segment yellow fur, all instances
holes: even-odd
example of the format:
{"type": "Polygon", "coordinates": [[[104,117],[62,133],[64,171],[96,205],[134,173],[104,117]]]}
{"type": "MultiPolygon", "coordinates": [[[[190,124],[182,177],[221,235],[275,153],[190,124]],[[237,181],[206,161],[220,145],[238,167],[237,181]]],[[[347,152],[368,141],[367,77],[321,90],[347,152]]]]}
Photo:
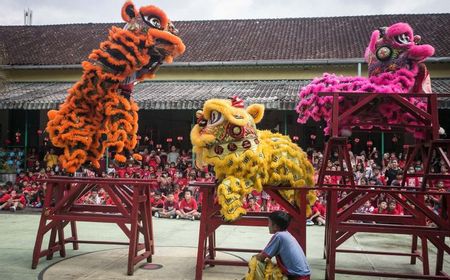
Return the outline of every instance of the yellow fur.
{"type": "MultiPolygon", "coordinates": [[[[196,164],[201,165],[210,164],[214,166],[215,173],[220,183],[218,187],[218,201],[221,206],[221,213],[225,220],[232,221],[238,218],[247,212],[242,207],[242,199],[254,189],[261,192],[263,185],[292,185],[292,190],[279,191],[289,202],[298,204],[298,195],[296,195],[295,188],[314,185],[313,180],[314,170],[303,151],[286,136],[268,131],[257,131],[255,124],[262,119],[264,112],[264,106],[257,104],[250,105],[247,109],[233,107],[229,100],[214,99],[206,101],[203,111],[197,112],[197,119],[206,121],[207,125],[202,127],[198,124],[191,130],[191,140],[193,144],[193,151],[196,156],[196,164]],[[210,122],[218,119],[218,111],[223,118],[215,123],[210,122]],[[237,137],[232,133],[236,131],[245,131],[237,137]],[[235,149],[229,149],[234,145],[235,149]],[[215,117],[211,116],[214,111],[215,117]]],[[[310,206],[315,202],[314,192],[310,191],[307,198],[309,204],[307,208],[307,216],[311,211],[310,206]]]]}

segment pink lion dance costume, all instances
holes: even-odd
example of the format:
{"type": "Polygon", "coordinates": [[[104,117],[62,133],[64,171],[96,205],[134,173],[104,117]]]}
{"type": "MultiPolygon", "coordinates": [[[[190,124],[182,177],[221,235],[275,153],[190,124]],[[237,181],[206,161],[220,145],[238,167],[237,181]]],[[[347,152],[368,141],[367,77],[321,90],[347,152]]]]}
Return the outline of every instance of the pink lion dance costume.
{"type": "MultiPolygon", "coordinates": [[[[329,135],[333,96],[318,96],[318,92],[365,92],[388,93],[431,93],[431,87],[430,78],[426,66],[421,62],[434,54],[434,48],[429,45],[418,45],[422,37],[413,34],[412,28],[407,23],[397,23],[388,27],[384,27],[374,31],[364,56],[369,66],[369,78],[361,77],[345,77],[326,73],[321,77],[314,80],[300,91],[300,101],[296,108],[299,114],[298,123],[305,123],[310,118],[316,121],[323,119],[327,122],[325,133],[329,135]]],[[[387,128],[390,124],[414,124],[415,118],[408,113],[399,111],[399,106],[395,104],[381,104],[378,109],[385,119],[387,128]]],[[[422,109],[426,109],[427,104],[419,98],[410,97],[409,102],[422,109]]],[[[357,102],[341,98],[340,102],[343,108],[349,108],[357,102]]],[[[422,132],[411,130],[418,137],[422,137],[422,132]]],[[[355,123],[355,119],[346,119],[351,123],[355,123]]]]}

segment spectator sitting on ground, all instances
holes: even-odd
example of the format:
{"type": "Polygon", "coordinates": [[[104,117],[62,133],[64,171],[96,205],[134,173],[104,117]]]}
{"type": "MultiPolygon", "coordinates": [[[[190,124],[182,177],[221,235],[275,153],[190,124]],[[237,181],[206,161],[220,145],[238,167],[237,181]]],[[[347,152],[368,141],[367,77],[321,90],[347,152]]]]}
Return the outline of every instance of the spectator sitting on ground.
{"type": "Polygon", "coordinates": [[[14,212],[17,210],[21,210],[25,208],[26,204],[26,199],[23,193],[22,189],[19,188],[19,189],[11,191],[10,196],[10,198],[4,203],[0,206],[0,210],[4,209],[8,209],[14,212]]]}
{"type": "Polygon", "coordinates": [[[194,220],[199,218],[200,214],[197,210],[198,208],[197,203],[193,197],[192,196],[192,191],[188,189],[187,188],[184,192],[184,198],[180,201],[178,210],[176,210],[177,218],[188,219],[194,220]]]}
{"type": "Polygon", "coordinates": [[[178,205],[176,201],[175,202],[175,197],[173,193],[168,193],[168,194],[165,201],[164,202],[162,210],[158,212],[155,212],[155,217],[169,218],[171,219],[175,217],[176,217],[176,210],[178,209],[178,205]]]}
{"type": "Polygon", "coordinates": [[[388,204],[387,213],[393,215],[403,215],[403,208],[399,205],[398,206],[395,200],[390,200],[388,204]],[[398,207],[400,206],[400,208],[398,207]]]}
{"type": "Polygon", "coordinates": [[[259,204],[257,203],[256,199],[257,198],[253,196],[249,196],[248,199],[248,204],[246,206],[248,207],[244,208],[248,211],[253,212],[261,212],[261,208],[259,204]]]}
{"type": "Polygon", "coordinates": [[[274,234],[265,249],[251,259],[249,264],[250,268],[248,273],[245,279],[286,279],[309,280],[311,272],[310,268],[306,260],[305,254],[297,241],[287,230],[291,220],[291,216],[287,213],[282,211],[271,212],[269,216],[269,233],[274,234]],[[277,261],[276,265],[269,260],[273,257],[276,257],[277,261]],[[255,278],[256,275],[261,276],[260,278],[255,278]]]}
{"type": "Polygon", "coordinates": [[[325,219],[326,214],[326,210],[325,206],[321,203],[320,198],[317,198],[317,199],[312,208],[312,214],[309,219],[311,221],[320,226],[326,225],[325,224],[326,217],[325,219]]]}
{"type": "Polygon", "coordinates": [[[275,199],[271,198],[267,205],[267,210],[268,212],[272,212],[276,211],[281,210],[281,207],[275,199]]]}
{"type": "Polygon", "coordinates": [[[378,206],[378,208],[375,208],[373,212],[375,214],[388,214],[388,209],[387,211],[388,206],[386,201],[381,201],[378,206]]]}
{"type": "Polygon", "coordinates": [[[88,197],[85,199],[84,204],[99,205],[103,204],[102,203],[101,197],[98,194],[97,190],[93,189],[88,197]]]}
{"type": "Polygon", "coordinates": [[[11,198],[11,196],[9,193],[9,185],[5,184],[5,185],[0,186],[0,210],[7,209],[6,207],[8,206],[8,202],[11,198]]]}
{"type": "Polygon", "coordinates": [[[156,213],[161,212],[164,206],[164,201],[162,197],[161,192],[157,191],[156,191],[151,199],[152,213],[154,215],[156,215],[156,213]]]}
{"type": "Polygon", "coordinates": [[[367,213],[365,214],[373,213],[375,209],[372,205],[370,201],[371,200],[367,200],[364,204],[364,205],[360,207],[357,211],[357,213],[367,213]]]}

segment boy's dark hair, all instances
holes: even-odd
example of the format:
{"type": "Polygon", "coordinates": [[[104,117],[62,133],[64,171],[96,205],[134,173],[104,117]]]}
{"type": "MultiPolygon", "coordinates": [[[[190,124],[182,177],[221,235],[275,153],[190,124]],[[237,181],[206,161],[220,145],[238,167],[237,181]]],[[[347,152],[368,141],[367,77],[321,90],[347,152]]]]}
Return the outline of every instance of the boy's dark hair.
{"type": "Polygon", "coordinates": [[[184,192],[185,195],[188,191],[192,197],[193,192],[191,191],[193,190],[188,189],[187,188],[184,192]]]}
{"type": "Polygon", "coordinates": [[[291,219],[291,216],[287,213],[283,211],[275,211],[269,214],[269,218],[272,222],[274,224],[278,226],[281,231],[285,231],[288,227],[290,223],[291,219]]]}

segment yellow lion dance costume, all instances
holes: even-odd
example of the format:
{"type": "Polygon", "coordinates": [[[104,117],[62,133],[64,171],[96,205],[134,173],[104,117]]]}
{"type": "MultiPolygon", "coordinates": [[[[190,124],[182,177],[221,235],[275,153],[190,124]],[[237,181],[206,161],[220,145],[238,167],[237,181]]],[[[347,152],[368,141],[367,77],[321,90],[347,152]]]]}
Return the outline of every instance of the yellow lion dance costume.
{"type": "MultiPolygon", "coordinates": [[[[264,114],[264,106],[259,104],[253,104],[244,109],[244,101],[234,96],[233,100],[213,99],[206,101],[202,111],[197,111],[197,123],[191,131],[191,140],[196,158],[197,167],[207,164],[213,165],[217,178],[220,183],[217,191],[218,201],[221,206],[221,213],[226,221],[233,221],[246,213],[242,202],[243,198],[253,190],[262,191],[263,185],[275,185],[288,184],[293,187],[314,186],[313,180],[314,170],[305,153],[286,136],[268,131],[261,131],[256,129],[256,123],[260,122],[264,114]]],[[[294,190],[284,190],[280,193],[292,203],[299,203],[294,190]]],[[[310,190],[308,197],[307,215],[311,213],[310,206],[315,200],[314,192],[310,190]]]]}
{"type": "MultiPolygon", "coordinates": [[[[185,47],[181,39],[177,36],[178,32],[162,10],[154,6],[144,6],[137,10],[132,2],[128,0],[122,8],[122,17],[126,24],[124,28],[111,27],[108,40],[101,43],[100,48],[93,51],[89,56],[89,60],[82,63],[83,73],[81,80],[72,87],[66,100],[60,107],[58,111],[54,110],[48,112],[49,121],[47,125],[47,130],[54,146],[64,148],[64,154],[60,156],[60,161],[67,172],[74,173],[85,161],[90,161],[95,167],[99,167],[99,160],[105,152],[106,147],[114,147],[117,153],[115,159],[120,162],[125,162],[128,158],[120,153],[130,153],[137,143],[138,119],[138,108],[131,96],[132,90],[136,80],[141,80],[147,77],[152,77],[157,68],[164,62],[170,63],[173,59],[184,52],[185,47]]],[[[134,154],[134,159],[140,159],[140,155],[134,154]]]]}

